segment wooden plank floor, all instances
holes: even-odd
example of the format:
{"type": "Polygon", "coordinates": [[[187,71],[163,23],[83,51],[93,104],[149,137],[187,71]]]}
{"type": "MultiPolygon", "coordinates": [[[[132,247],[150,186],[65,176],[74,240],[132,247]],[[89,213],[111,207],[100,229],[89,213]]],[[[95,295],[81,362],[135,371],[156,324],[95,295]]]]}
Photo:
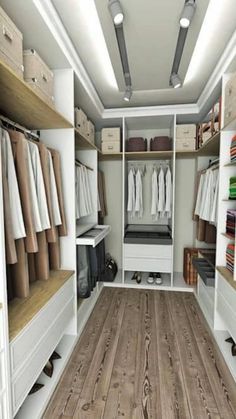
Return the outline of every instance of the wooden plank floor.
{"type": "Polygon", "coordinates": [[[82,419],[190,419],[225,419],[236,418],[236,386],[214,341],[193,294],[174,292],[105,288],[102,293],[89,320],[47,409],[43,419],[69,418],[82,419]]]}

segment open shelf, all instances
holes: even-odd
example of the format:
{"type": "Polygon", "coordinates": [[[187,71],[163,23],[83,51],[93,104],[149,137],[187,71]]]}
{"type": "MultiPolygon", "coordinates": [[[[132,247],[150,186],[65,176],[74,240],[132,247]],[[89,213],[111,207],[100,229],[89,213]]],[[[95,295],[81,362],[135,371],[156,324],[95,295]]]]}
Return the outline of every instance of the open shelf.
{"type": "Polygon", "coordinates": [[[66,281],[70,279],[74,272],[69,270],[59,270],[57,271],[50,271],[50,276],[48,280],[44,281],[42,280],[36,281],[30,284],[30,295],[26,298],[16,298],[10,301],[8,305],[9,325],[9,335],[10,341],[14,339],[21,331],[45,305],[60,288],[64,285],[66,281]]]}
{"type": "Polygon", "coordinates": [[[220,139],[220,131],[219,131],[203,144],[203,146],[197,150],[197,154],[202,156],[213,155],[219,155],[220,139]]]}
{"type": "Polygon", "coordinates": [[[122,152],[112,153],[106,153],[99,150],[99,159],[102,160],[117,160],[122,159],[123,154],[122,152]]]}
{"type": "Polygon", "coordinates": [[[145,289],[160,290],[164,290],[168,288],[171,288],[171,275],[162,273],[161,276],[163,281],[161,285],[153,284],[149,284],[148,285],[147,280],[149,273],[150,272],[141,272],[142,278],[141,284],[137,284],[135,280],[131,280],[134,272],[132,271],[126,271],[125,274],[125,281],[124,283],[127,287],[132,288],[145,289]]]}
{"type": "Polygon", "coordinates": [[[230,235],[231,234],[225,233],[221,233],[221,235],[229,239],[230,240],[234,241],[235,239],[235,237],[230,235]]]}
{"type": "Polygon", "coordinates": [[[222,330],[216,330],[212,332],[220,349],[229,369],[234,378],[235,382],[236,380],[236,361],[235,357],[232,356],[231,351],[231,345],[224,340],[230,337],[230,335],[228,331],[222,330]]]}
{"type": "Polygon", "coordinates": [[[134,160],[139,159],[143,160],[146,159],[161,159],[159,158],[167,159],[172,157],[173,155],[173,151],[171,150],[167,151],[153,151],[135,152],[125,152],[125,157],[130,160],[134,160]]]}
{"type": "Polygon", "coordinates": [[[216,268],[217,270],[230,285],[235,289],[236,289],[236,281],[234,281],[233,276],[233,274],[225,267],[221,266],[217,266],[216,268]]]}
{"type": "Polygon", "coordinates": [[[89,231],[88,231],[83,235],[79,237],[76,238],[76,245],[84,245],[96,247],[109,233],[111,230],[111,229],[110,225],[95,225],[92,230],[94,229],[98,230],[96,235],[90,235],[89,231]]]}
{"type": "Polygon", "coordinates": [[[64,128],[72,128],[72,124],[68,121],[52,107],[37,95],[37,93],[22,79],[9,67],[0,60],[0,89],[1,93],[0,98],[0,109],[1,113],[20,124],[25,126],[30,129],[41,129],[64,128]]]}
{"type": "Polygon", "coordinates": [[[89,149],[99,151],[95,144],[91,143],[85,136],[81,135],[78,129],[77,128],[73,128],[75,129],[75,135],[76,143],[75,141],[76,147],[76,149],[81,150],[85,149],[89,149]]]}
{"type": "Polygon", "coordinates": [[[53,361],[54,369],[53,374],[51,378],[47,377],[43,372],[38,378],[37,382],[45,385],[38,392],[28,396],[18,412],[16,416],[17,419],[23,419],[38,418],[42,417],[45,409],[50,399],[69,358],[76,342],[76,336],[68,335],[64,335],[58,346],[56,350],[61,356],[63,358],[53,361]]]}
{"type": "Polygon", "coordinates": [[[224,167],[229,167],[236,166],[236,161],[232,162],[230,162],[224,165],[224,167]]]}

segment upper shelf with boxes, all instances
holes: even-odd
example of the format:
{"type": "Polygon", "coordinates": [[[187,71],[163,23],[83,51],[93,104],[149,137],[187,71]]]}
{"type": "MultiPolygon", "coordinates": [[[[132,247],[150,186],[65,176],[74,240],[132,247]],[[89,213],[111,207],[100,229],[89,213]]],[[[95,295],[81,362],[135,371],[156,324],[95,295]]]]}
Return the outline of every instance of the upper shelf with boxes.
{"type": "Polygon", "coordinates": [[[98,149],[95,144],[95,127],[93,123],[88,119],[86,114],[84,113],[82,109],[81,109],[77,107],[75,109],[75,121],[76,143],[76,148],[79,149],[94,149],[98,151],[98,149]]]}
{"type": "Polygon", "coordinates": [[[64,128],[71,127],[71,124],[56,110],[54,102],[53,85],[53,73],[43,61],[33,48],[23,52],[23,35],[7,15],[1,7],[0,9],[0,88],[1,92],[0,101],[0,111],[6,116],[31,129],[64,128]]]}

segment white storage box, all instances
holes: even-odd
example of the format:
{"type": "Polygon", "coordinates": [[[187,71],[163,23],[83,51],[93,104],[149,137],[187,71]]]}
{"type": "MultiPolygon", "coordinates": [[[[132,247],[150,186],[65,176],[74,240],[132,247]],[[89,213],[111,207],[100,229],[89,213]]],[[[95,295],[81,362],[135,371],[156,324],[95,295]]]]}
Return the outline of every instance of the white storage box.
{"type": "Polygon", "coordinates": [[[51,99],[54,95],[54,88],[53,73],[45,63],[34,49],[29,49],[24,51],[23,55],[24,67],[24,78],[26,82],[34,82],[36,86],[38,86],[41,92],[51,99]]]}
{"type": "Polygon", "coordinates": [[[86,128],[87,136],[88,140],[92,143],[94,144],[95,142],[95,129],[94,125],[91,121],[87,120],[86,128]]]}
{"type": "Polygon", "coordinates": [[[52,95],[51,97],[46,94],[45,93],[38,84],[37,81],[33,80],[29,81],[27,81],[27,82],[31,88],[35,90],[36,94],[45,102],[49,105],[49,106],[54,107],[55,103],[54,102],[54,98],[52,95]]]}
{"type": "Polygon", "coordinates": [[[75,127],[77,128],[81,135],[85,136],[87,139],[87,117],[85,113],[79,108],[75,108],[75,127]]]}
{"type": "Polygon", "coordinates": [[[101,132],[101,141],[104,142],[118,142],[120,143],[121,136],[121,132],[120,127],[116,127],[112,128],[103,128],[101,132]]]}
{"type": "Polygon", "coordinates": [[[196,139],[196,125],[194,124],[188,124],[184,125],[177,125],[176,130],[176,138],[179,139],[188,139],[192,138],[196,139]]]}
{"type": "Polygon", "coordinates": [[[195,138],[191,138],[181,139],[183,138],[179,139],[177,137],[176,142],[176,151],[194,151],[196,148],[196,142],[195,138]]]}
{"type": "Polygon", "coordinates": [[[224,120],[224,125],[226,125],[231,122],[235,117],[236,119],[236,75],[235,73],[227,83],[225,89],[225,101],[224,120]]]}
{"type": "Polygon", "coordinates": [[[102,152],[107,153],[115,153],[120,152],[120,142],[114,141],[106,142],[108,141],[101,143],[102,148],[102,152]]]}
{"type": "Polygon", "coordinates": [[[23,38],[22,34],[1,7],[0,8],[0,59],[15,71],[19,77],[23,79],[23,73],[24,69],[23,64],[23,38]]]}

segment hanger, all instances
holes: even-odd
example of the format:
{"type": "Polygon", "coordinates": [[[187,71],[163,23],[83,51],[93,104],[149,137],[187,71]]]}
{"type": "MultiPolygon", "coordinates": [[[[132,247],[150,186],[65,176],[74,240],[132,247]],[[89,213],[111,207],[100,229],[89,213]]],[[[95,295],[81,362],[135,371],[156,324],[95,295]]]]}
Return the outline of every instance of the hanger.
{"type": "Polygon", "coordinates": [[[29,130],[17,123],[2,115],[0,115],[0,123],[3,128],[10,128],[17,131],[24,133],[26,137],[30,137],[37,141],[39,141],[39,135],[36,134],[30,130],[29,130]]]}
{"type": "Polygon", "coordinates": [[[91,171],[94,171],[94,169],[84,164],[77,159],[75,159],[75,165],[79,166],[80,168],[82,166],[91,171]]]}

